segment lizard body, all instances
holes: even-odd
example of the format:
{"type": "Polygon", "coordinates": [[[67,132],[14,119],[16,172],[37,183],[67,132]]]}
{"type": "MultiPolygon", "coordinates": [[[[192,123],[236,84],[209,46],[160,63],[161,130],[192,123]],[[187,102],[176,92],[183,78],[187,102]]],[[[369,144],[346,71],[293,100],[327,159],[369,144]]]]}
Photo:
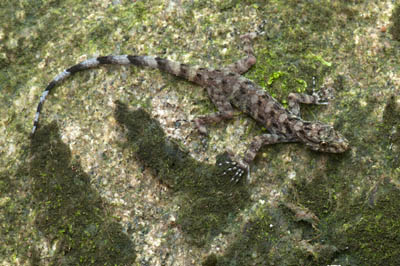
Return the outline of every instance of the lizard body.
{"type": "Polygon", "coordinates": [[[256,61],[251,42],[259,33],[255,32],[240,36],[245,43],[244,50],[247,56],[223,69],[210,69],[191,66],[158,57],[130,55],[111,55],[88,59],[65,70],[56,76],[48,85],[40,98],[34,120],[32,134],[33,136],[38,126],[39,118],[44,101],[51,90],[57,85],[70,76],[80,71],[108,64],[125,65],[131,64],[137,66],[155,68],[177,76],[204,87],[207,91],[210,99],[219,110],[215,113],[199,117],[195,121],[196,126],[200,133],[207,133],[206,125],[233,118],[233,106],[246,113],[266,128],[270,133],[255,137],[242,160],[235,160],[229,170],[236,171],[234,179],[241,177],[244,172],[244,168],[248,169],[248,164],[253,161],[257,152],[263,145],[286,142],[301,142],[314,150],[325,152],[338,153],[346,151],[349,145],[346,139],[331,126],[318,122],[304,121],[300,116],[299,103],[316,104],[326,104],[324,97],[317,94],[310,95],[294,93],[289,94],[289,110],[284,107],[257,84],[242,76],[256,61]]]}

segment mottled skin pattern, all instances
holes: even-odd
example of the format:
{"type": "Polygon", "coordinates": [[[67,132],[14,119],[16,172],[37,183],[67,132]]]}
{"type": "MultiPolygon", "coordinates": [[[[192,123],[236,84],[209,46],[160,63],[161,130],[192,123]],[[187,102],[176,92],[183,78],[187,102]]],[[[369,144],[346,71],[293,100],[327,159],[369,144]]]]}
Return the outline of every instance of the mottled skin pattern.
{"type": "Polygon", "coordinates": [[[33,136],[38,126],[39,116],[46,97],[52,88],[74,73],[106,64],[126,65],[131,64],[142,67],[156,68],[182,78],[206,88],[210,99],[219,110],[215,113],[200,117],[194,121],[200,133],[207,134],[206,124],[215,123],[232,118],[234,107],[246,113],[268,129],[269,133],[255,137],[247,151],[243,159],[235,159],[231,162],[225,162],[230,165],[228,171],[236,171],[232,180],[238,181],[255,157],[259,149],[264,145],[287,142],[300,142],[317,151],[336,153],[340,153],[348,150],[348,142],[341,134],[334,130],[332,126],[316,122],[305,121],[300,118],[299,103],[314,104],[327,104],[327,95],[317,94],[310,95],[294,93],[289,94],[289,110],[284,107],[259,86],[242,75],[256,62],[251,42],[260,32],[253,32],[240,36],[244,44],[245,57],[233,64],[220,70],[194,67],[158,57],[125,55],[97,57],[85,61],[65,70],[54,78],[47,87],[40,98],[35,117],[32,132],[33,136]]]}

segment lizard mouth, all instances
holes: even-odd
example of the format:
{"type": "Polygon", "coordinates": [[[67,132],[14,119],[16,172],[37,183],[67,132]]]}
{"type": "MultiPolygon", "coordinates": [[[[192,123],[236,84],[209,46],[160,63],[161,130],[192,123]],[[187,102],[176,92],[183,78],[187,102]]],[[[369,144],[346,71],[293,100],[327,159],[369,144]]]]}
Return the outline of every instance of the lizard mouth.
{"type": "Polygon", "coordinates": [[[332,149],[331,153],[341,153],[347,151],[349,148],[349,144],[347,140],[342,140],[342,141],[335,143],[331,149],[332,149]]]}

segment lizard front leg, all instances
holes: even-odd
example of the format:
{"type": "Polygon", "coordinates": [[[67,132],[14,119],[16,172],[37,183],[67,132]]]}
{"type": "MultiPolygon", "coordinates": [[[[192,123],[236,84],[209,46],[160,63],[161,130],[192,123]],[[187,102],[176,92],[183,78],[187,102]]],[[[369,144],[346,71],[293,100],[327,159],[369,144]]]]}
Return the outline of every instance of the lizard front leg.
{"type": "Polygon", "coordinates": [[[282,134],[262,134],[264,135],[257,136],[254,138],[249,147],[246,153],[245,152],[244,161],[248,164],[249,164],[253,161],[257,154],[257,153],[262,146],[273,144],[282,143],[293,142],[297,142],[296,138],[292,137],[289,137],[282,134]]]}
{"type": "MultiPolygon", "coordinates": [[[[231,110],[228,109],[228,105],[227,108],[223,110],[214,113],[199,117],[194,120],[196,128],[200,133],[205,135],[207,134],[207,130],[206,125],[209,124],[214,123],[214,124],[224,120],[232,119],[233,117],[233,109],[231,110]]],[[[228,103],[231,108],[232,108],[229,103],[228,103]]]]}
{"type": "MultiPolygon", "coordinates": [[[[327,88],[321,88],[320,91],[316,92],[315,91],[310,95],[302,93],[290,93],[288,96],[288,103],[289,109],[294,115],[299,116],[300,116],[300,107],[299,103],[308,104],[328,105],[329,100],[333,98],[333,94],[331,89],[327,88]]],[[[313,76],[313,86],[315,86],[315,79],[313,76]]]]}
{"type": "Polygon", "coordinates": [[[282,134],[263,134],[254,138],[249,147],[243,158],[243,159],[236,158],[232,155],[230,155],[232,162],[225,162],[229,167],[226,171],[235,171],[235,173],[231,180],[234,182],[238,182],[243,175],[246,170],[249,176],[250,170],[249,166],[256,156],[259,149],[263,146],[273,144],[289,142],[297,142],[298,140],[294,137],[286,136],[282,134]]]}
{"type": "Polygon", "coordinates": [[[310,95],[302,93],[290,93],[288,96],[288,106],[290,111],[295,115],[300,117],[300,107],[299,103],[308,104],[312,104],[325,105],[329,104],[327,100],[320,97],[319,95],[315,94],[310,95]]]}

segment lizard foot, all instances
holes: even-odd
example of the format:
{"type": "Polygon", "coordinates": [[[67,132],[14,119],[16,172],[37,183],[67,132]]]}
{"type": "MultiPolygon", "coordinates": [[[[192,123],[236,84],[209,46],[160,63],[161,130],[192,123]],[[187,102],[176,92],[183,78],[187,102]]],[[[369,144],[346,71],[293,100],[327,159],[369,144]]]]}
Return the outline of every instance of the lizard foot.
{"type": "Polygon", "coordinates": [[[226,175],[231,177],[230,180],[231,182],[238,183],[245,174],[247,171],[248,177],[250,173],[250,169],[249,165],[241,160],[236,159],[228,153],[228,159],[222,161],[217,164],[219,168],[224,168],[222,175],[226,175]]]}
{"type": "Polygon", "coordinates": [[[323,105],[327,105],[332,98],[333,100],[333,96],[332,89],[330,88],[323,88],[318,91],[313,90],[312,96],[314,96],[316,100],[315,103],[316,104],[323,105]]]}
{"type": "Polygon", "coordinates": [[[332,88],[328,87],[323,87],[318,90],[316,90],[316,77],[313,76],[312,79],[312,85],[313,89],[312,96],[316,97],[315,98],[315,104],[323,105],[327,105],[331,99],[332,100],[334,98],[333,96],[333,92],[332,88]]]}

